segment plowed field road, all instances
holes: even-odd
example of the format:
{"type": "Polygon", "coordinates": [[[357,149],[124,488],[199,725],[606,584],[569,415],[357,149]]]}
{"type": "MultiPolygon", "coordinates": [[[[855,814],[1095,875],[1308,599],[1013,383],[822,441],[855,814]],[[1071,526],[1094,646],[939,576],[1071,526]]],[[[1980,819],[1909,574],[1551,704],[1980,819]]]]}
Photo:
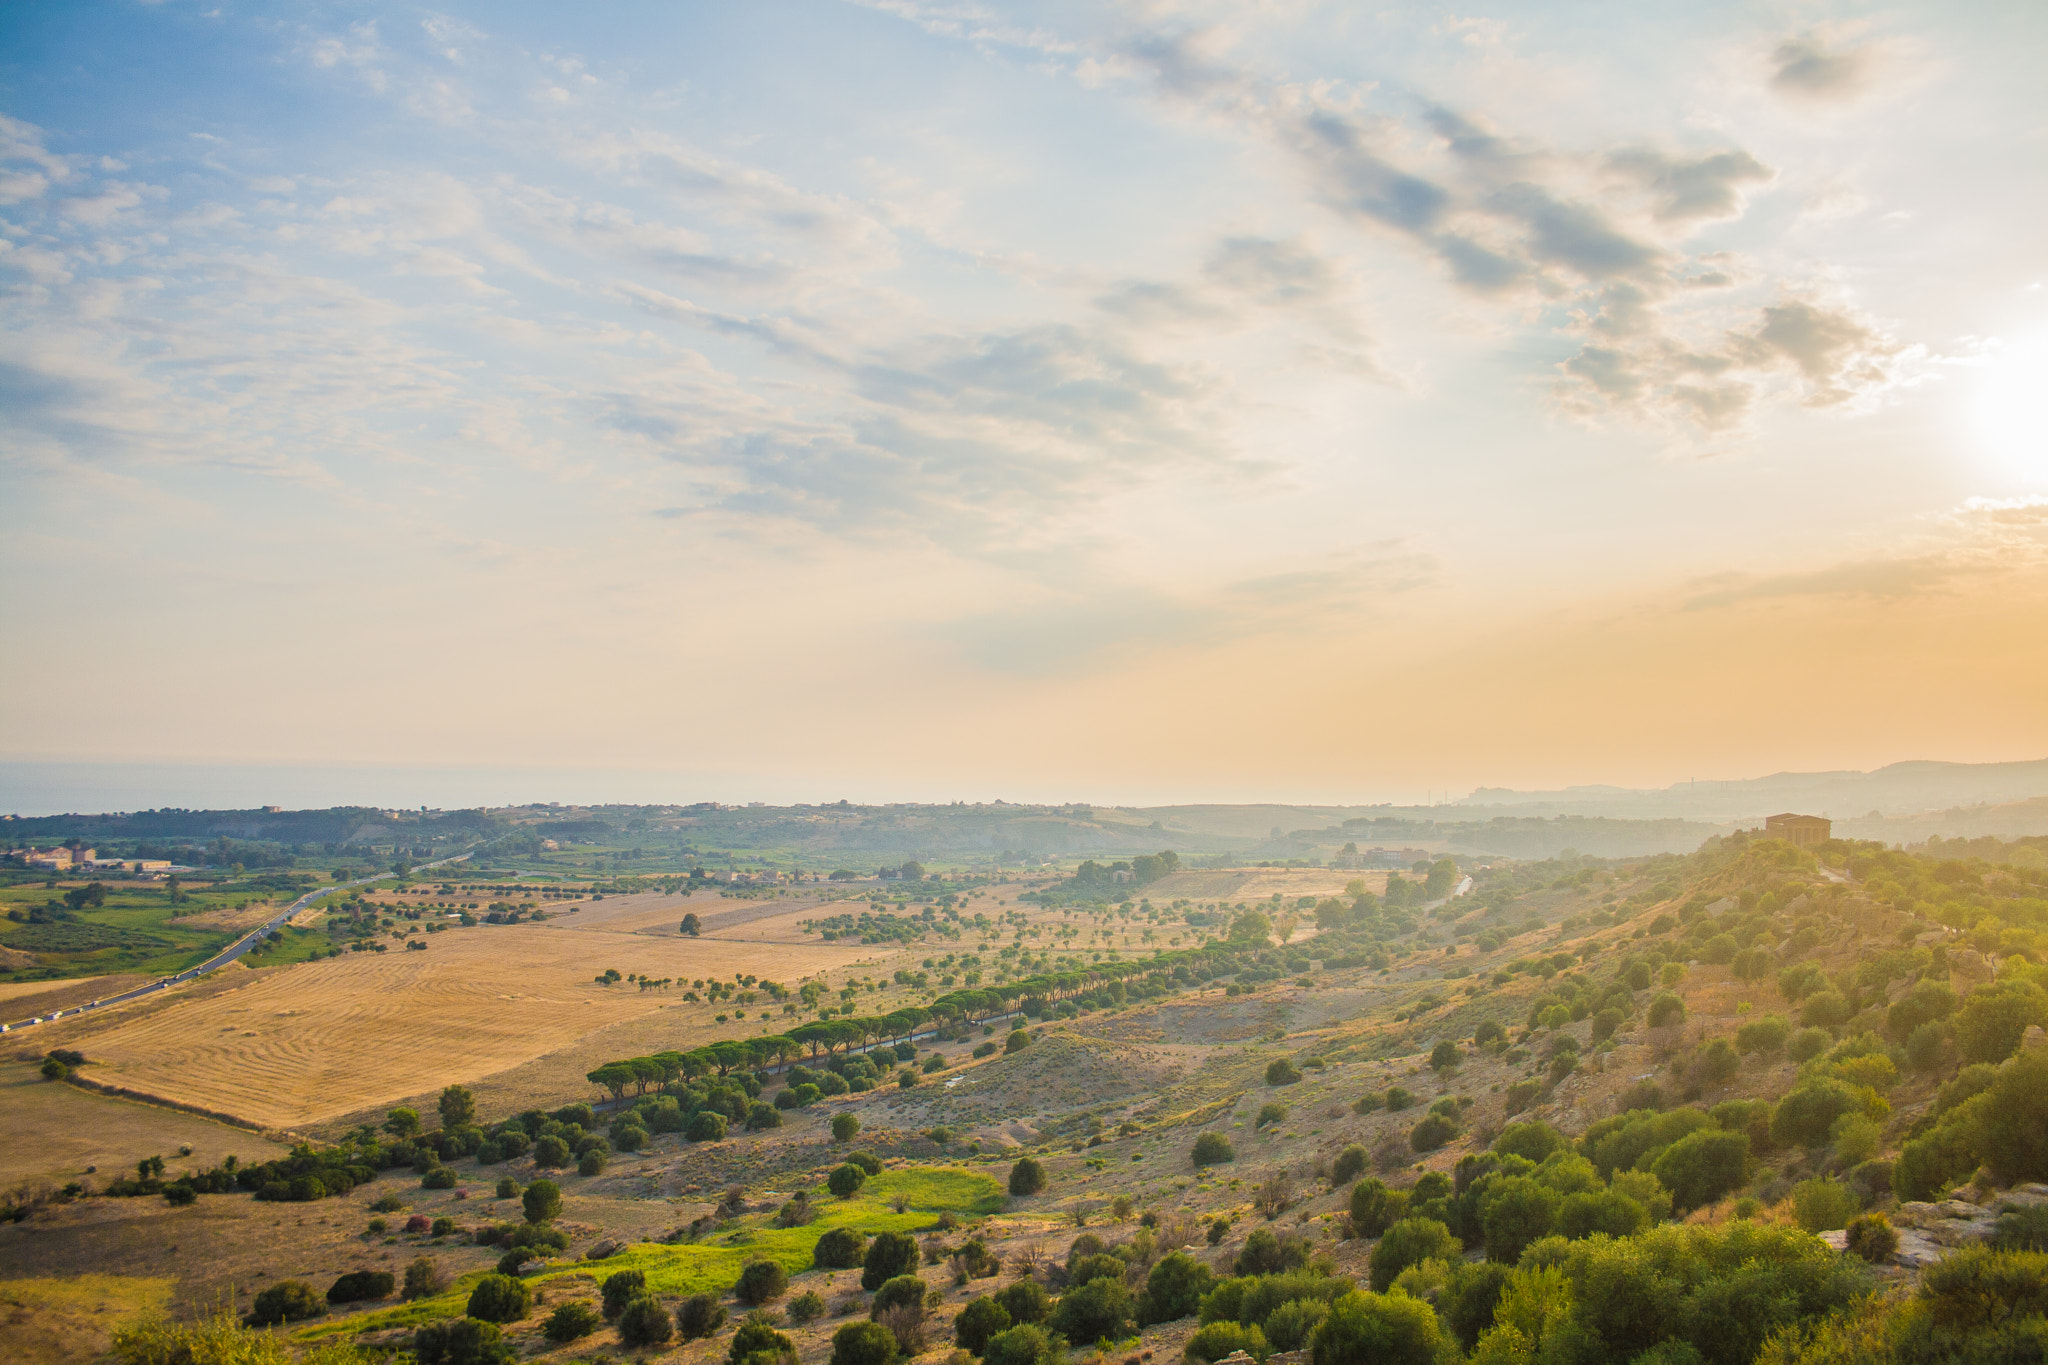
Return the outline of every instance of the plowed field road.
{"type": "MultiPolygon", "coordinates": [[[[160,979],[146,986],[70,1009],[0,1025],[0,1033],[11,1033],[26,1027],[80,1014],[145,996],[197,978],[237,961],[266,936],[316,900],[339,891],[345,891],[392,877],[395,873],[385,872],[309,892],[299,898],[262,925],[251,931],[215,957],[177,975],[160,979]]],[[[414,871],[422,871],[464,860],[471,855],[466,853],[419,865],[414,871]]]]}

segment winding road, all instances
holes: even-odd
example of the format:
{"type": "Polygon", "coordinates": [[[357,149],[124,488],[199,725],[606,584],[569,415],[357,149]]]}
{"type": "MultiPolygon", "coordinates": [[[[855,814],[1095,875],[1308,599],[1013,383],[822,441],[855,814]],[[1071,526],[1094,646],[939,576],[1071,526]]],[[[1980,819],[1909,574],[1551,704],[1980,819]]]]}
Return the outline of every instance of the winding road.
{"type": "MultiPolygon", "coordinates": [[[[319,898],[397,876],[392,872],[384,872],[307,892],[260,926],[252,930],[213,958],[174,976],[166,977],[124,993],[47,1014],[0,1025],[0,1033],[10,1033],[26,1027],[72,1017],[98,1009],[144,997],[215,971],[240,959],[260,941],[319,898]]],[[[468,859],[475,849],[460,854],[419,865],[413,871],[419,872],[468,859]]]]}

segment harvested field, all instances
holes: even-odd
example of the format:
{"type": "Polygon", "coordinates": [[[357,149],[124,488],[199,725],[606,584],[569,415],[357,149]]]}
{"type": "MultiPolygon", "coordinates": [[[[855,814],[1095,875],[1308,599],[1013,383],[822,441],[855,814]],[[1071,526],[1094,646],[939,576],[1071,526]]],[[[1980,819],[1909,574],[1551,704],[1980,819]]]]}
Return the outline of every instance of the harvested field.
{"type": "Polygon", "coordinates": [[[0,1182],[49,1179],[59,1184],[82,1177],[90,1165],[100,1169],[94,1178],[102,1183],[115,1174],[130,1173],[137,1159],[160,1153],[169,1161],[212,1167],[230,1153],[245,1161],[270,1160],[287,1150],[253,1132],[144,1103],[100,1095],[66,1084],[44,1081],[32,1065],[10,1064],[0,1071],[0,1112],[7,1114],[6,1142],[0,1145],[0,1182]],[[191,1158],[176,1158],[177,1150],[186,1144],[194,1148],[191,1158]]]}
{"type": "Polygon", "coordinates": [[[1383,894],[1389,872],[1299,868],[1255,868],[1179,871],[1146,886],[1143,893],[1156,904],[1179,899],[1244,901],[1266,900],[1278,892],[1288,903],[1301,896],[1341,895],[1349,881],[1363,880],[1368,890],[1383,894]]]}
{"type": "Polygon", "coordinates": [[[690,1047],[737,1031],[712,1019],[717,1007],[682,1002],[679,992],[596,985],[592,978],[609,968],[684,979],[752,972],[791,983],[807,975],[879,959],[888,950],[804,940],[794,922],[817,911],[812,902],[771,902],[780,913],[696,938],[640,931],[678,923],[688,902],[679,897],[647,895],[609,899],[537,924],[477,927],[434,935],[427,950],[360,953],[250,976],[237,986],[134,1017],[125,1011],[83,1022],[69,1040],[95,1060],[94,1079],[280,1128],[305,1126],[488,1077],[564,1050],[575,1053],[555,1102],[588,1090],[581,1075],[608,1056],[625,1055],[614,1038],[579,1046],[618,1025],[641,1022],[666,1046],[690,1047]]]}
{"type": "Polygon", "coordinates": [[[117,995],[146,983],[153,978],[139,975],[110,975],[53,981],[19,982],[0,984],[0,1012],[9,1020],[47,1013],[53,1010],[69,1008],[111,995],[117,995]]]}

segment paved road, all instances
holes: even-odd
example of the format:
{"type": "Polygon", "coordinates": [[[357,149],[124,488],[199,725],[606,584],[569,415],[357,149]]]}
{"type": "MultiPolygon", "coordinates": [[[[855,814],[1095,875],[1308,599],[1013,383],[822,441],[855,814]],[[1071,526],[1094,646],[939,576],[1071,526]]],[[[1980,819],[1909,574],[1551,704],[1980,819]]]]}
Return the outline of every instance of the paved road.
{"type": "MultiPolygon", "coordinates": [[[[44,1015],[0,1025],[0,1032],[12,1033],[25,1027],[70,1017],[139,998],[197,978],[239,960],[263,938],[319,898],[393,877],[395,873],[385,872],[308,892],[260,926],[211,959],[177,975],[164,978],[122,994],[44,1015]]],[[[472,851],[420,865],[413,870],[417,872],[464,860],[472,851]]]]}

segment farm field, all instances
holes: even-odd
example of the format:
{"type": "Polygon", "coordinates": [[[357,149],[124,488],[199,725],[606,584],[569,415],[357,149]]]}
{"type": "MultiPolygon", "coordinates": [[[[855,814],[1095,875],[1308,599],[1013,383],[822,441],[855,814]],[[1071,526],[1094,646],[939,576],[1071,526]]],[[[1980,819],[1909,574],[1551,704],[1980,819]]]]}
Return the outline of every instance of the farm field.
{"type": "MultiPolygon", "coordinates": [[[[65,1026],[62,1044],[88,1053],[94,1079],[281,1129],[301,1128],[460,1082],[473,1083],[563,1049],[617,1024],[656,1017],[665,1045],[688,1046],[735,1031],[715,1024],[709,1007],[682,1004],[679,992],[597,985],[593,978],[608,969],[683,979],[753,973],[792,983],[808,975],[877,961],[887,949],[804,939],[795,922],[818,912],[813,902],[739,903],[776,913],[690,939],[675,930],[685,909],[709,910],[703,898],[648,895],[610,898],[535,924],[478,927],[435,935],[428,950],[355,953],[254,976],[245,984],[132,1018],[123,1011],[65,1026]]],[[[596,1061],[574,1071],[574,1091],[587,1089],[581,1077],[596,1061]]]]}
{"type": "Polygon", "coordinates": [[[61,1184],[96,1166],[98,1181],[129,1172],[137,1160],[157,1153],[174,1160],[181,1146],[191,1146],[192,1156],[182,1159],[212,1167],[231,1154],[243,1161],[268,1160],[283,1154],[284,1148],[254,1132],[166,1108],[44,1082],[31,1064],[17,1063],[0,1070],[0,1111],[6,1114],[7,1141],[0,1145],[0,1184],[12,1185],[25,1180],[49,1179],[61,1184]]]}

